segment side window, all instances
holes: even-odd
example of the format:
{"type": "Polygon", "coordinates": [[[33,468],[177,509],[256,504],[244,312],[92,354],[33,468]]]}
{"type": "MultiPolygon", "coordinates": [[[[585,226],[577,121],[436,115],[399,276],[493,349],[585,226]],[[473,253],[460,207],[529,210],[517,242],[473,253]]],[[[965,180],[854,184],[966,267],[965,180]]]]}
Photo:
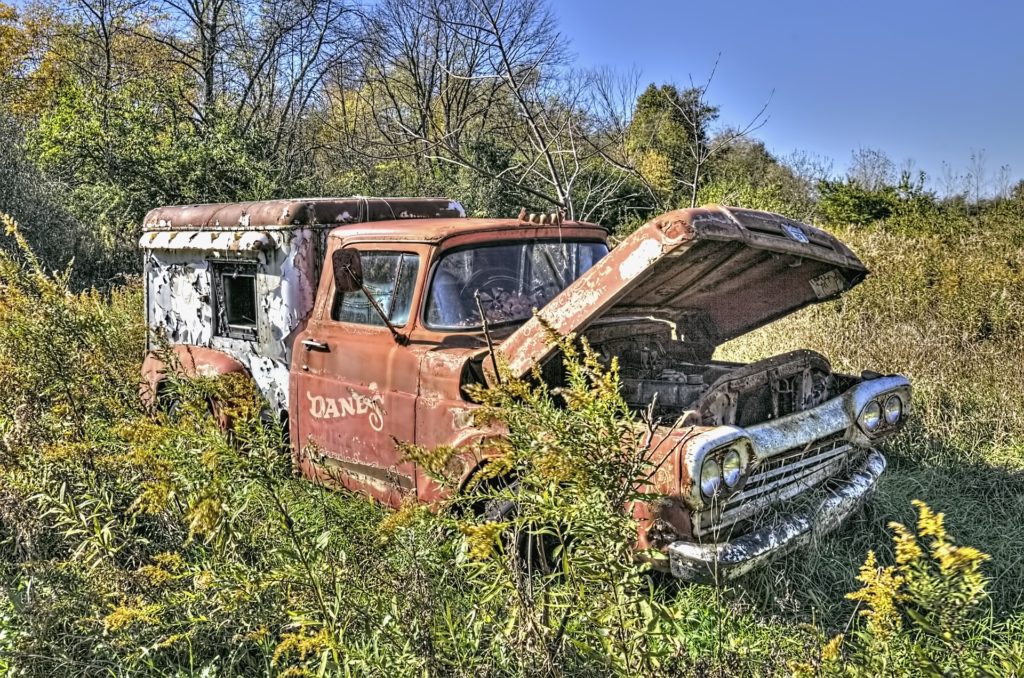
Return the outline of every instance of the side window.
{"type": "Polygon", "coordinates": [[[252,262],[234,262],[212,261],[210,265],[212,273],[215,301],[215,333],[220,336],[242,339],[257,339],[257,313],[256,264],[252,262]]]}
{"type": "MultiPolygon", "coordinates": [[[[368,251],[361,254],[364,283],[391,322],[397,326],[403,326],[408,322],[419,264],[419,256],[407,253],[368,251]]],[[[385,325],[365,295],[361,290],[342,294],[335,293],[330,317],[336,321],[379,326],[385,325]]]]}

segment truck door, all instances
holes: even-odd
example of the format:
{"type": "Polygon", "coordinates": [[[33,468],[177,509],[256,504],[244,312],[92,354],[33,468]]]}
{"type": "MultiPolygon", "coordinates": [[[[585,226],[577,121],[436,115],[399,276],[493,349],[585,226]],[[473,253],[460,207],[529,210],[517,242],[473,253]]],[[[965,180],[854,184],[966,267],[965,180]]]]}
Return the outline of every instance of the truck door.
{"type": "MultiPolygon", "coordinates": [[[[364,492],[385,503],[398,506],[404,493],[415,493],[414,464],[403,462],[393,439],[412,441],[414,437],[419,356],[397,343],[362,291],[337,294],[329,264],[325,264],[317,304],[308,326],[294,347],[292,424],[298,426],[296,439],[305,472],[336,480],[352,490],[364,492]]],[[[396,249],[394,245],[359,245],[365,283],[395,327],[403,328],[411,322],[412,305],[423,267],[420,253],[396,249]]]]}

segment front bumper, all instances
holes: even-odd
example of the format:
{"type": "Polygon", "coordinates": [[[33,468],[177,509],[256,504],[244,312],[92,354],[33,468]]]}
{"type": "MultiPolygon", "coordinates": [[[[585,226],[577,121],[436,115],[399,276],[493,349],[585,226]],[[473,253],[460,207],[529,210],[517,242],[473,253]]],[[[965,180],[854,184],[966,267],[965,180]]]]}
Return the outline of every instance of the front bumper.
{"type": "Polygon", "coordinates": [[[876,450],[871,450],[863,463],[844,484],[829,493],[814,507],[791,514],[782,523],[757,529],[728,542],[704,543],[678,541],[667,546],[672,575],[691,581],[709,583],[716,583],[737,577],[770,560],[808,543],[814,538],[828,533],[838,527],[871,495],[880,476],[886,468],[886,458],[876,450]]]}

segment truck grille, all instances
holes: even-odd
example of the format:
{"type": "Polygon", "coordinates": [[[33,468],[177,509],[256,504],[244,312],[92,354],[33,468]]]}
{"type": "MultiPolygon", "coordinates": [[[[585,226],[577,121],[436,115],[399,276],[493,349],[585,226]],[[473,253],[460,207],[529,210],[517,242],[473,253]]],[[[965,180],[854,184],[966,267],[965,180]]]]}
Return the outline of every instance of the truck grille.
{"type": "Polygon", "coordinates": [[[800,494],[820,484],[837,473],[862,451],[841,438],[829,438],[816,442],[809,446],[790,450],[763,460],[753,469],[741,491],[729,497],[714,509],[701,512],[698,521],[694,521],[699,527],[695,532],[699,535],[720,531],[724,528],[746,521],[755,521],[760,518],[766,518],[772,505],[800,494]]]}

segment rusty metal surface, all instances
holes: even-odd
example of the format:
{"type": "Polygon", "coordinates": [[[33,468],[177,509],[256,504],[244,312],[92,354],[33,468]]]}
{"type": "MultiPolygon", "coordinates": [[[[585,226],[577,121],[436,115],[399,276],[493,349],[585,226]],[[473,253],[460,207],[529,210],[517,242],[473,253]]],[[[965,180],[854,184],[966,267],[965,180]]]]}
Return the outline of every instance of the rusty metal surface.
{"type": "MultiPolygon", "coordinates": [[[[218,350],[199,346],[176,345],[168,348],[174,355],[173,362],[183,376],[191,377],[202,376],[213,376],[236,373],[247,374],[245,366],[231,356],[218,350]]],[[[142,384],[140,390],[140,396],[144,404],[150,408],[156,406],[159,393],[159,384],[167,375],[167,366],[162,357],[153,352],[149,352],[144,359],[142,367],[142,384]]]]}
{"type": "MultiPolygon", "coordinates": [[[[458,248],[539,239],[605,241],[606,231],[596,225],[552,220],[433,218],[350,223],[338,201],[276,201],[253,206],[201,206],[153,216],[157,246],[147,248],[147,309],[152,327],[162,326],[175,343],[194,344],[229,358],[254,377],[274,405],[290,413],[292,444],[303,473],[366,494],[395,507],[408,495],[429,502],[448,493],[399,453],[394,440],[459,450],[449,470],[464,481],[501,448],[502,429],[477,423],[462,386],[484,379],[485,340],[479,331],[448,331],[426,328],[420,320],[435,265],[444,254],[458,248]],[[398,341],[386,327],[331,320],[335,280],[321,264],[343,247],[416,256],[418,264],[411,307],[398,341]],[[220,320],[209,308],[215,293],[209,269],[224,261],[257,263],[261,326],[249,340],[214,335],[220,320]],[[193,249],[178,241],[209,238],[193,249]],[[327,217],[344,226],[320,230],[327,217]]],[[[620,358],[636,407],[659,391],[677,425],[656,428],[652,441],[655,470],[648,490],[656,500],[631,507],[641,526],[637,544],[674,552],[674,571],[729,560],[737,574],[800,541],[819,524],[796,517],[786,529],[724,544],[714,528],[723,511],[703,498],[696,483],[704,459],[742,441],[746,475],[804,447],[829,454],[828,465],[808,467],[815,486],[835,474],[832,462],[853,447],[869,447],[893,431],[868,438],[855,423],[864,404],[881,393],[900,392],[909,402],[909,386],[902,377],[862,380],[840,375],[821,393],[817,373],[832,372],[826,360],[809,352],[796,352],[748,366],[711,361],[715,345],[808,304],[833,298],[862,280],[867,271],[849,249],[824,232],[771,214],[714,207],[671,212],[647,222],[539,312],[559,333],[582,332],[601,350],[620,358]],[[740,420],[736,403],[750,393],[769,399],[768,415],[740,420]],[[786,392],[797,400],[780,405],[780,382],[804,380],[786,392]],[[702,403],[704,397],[722,397],[726,404],[702,403]],[[825,449],[837,435],[844,445],[825,449]]],[[[521,326],[498,329],[499,352],[520,376],[552,354],[546,330],[533,318],[521,326]]],[[[738,521],[796,488],[793,484],[732,508],[738,521]]],[[[822,526],[842,520],[849,507],[846,501],[825,506],[822,526]]],[[[741,498],[745,479],[721,498],[741,498]]],[[[147,368],[153,376],[161,367],[149,359],[147,368]]]]}
{"type": "MultiPolygon", "coordinates": [[[[831,299],[864,279],[866,269],[846,246],[824,231],[770,214],[714,206],[668,212],[644,224],[540,311],[541,319],[562,334],[581,331],[601,317],[638,318],[654,317],[677,323],[696,310],[702,312],[710,322],[716,345],[810,304],[831,299]],[[804,242],[794,239],[790,232],[799,233],[804,242]]],[[[515,374],[526,375],[534,361],[544,361],[553,352],[541,321],[531,319],[502,343],[499,349],[515,374]]],[[[679,333],[687,333],[687,327],[680,325],[679,333]]]]}
{"type": "Polygon", "coordinates": [[[140,245],[145,253],[146,313],[148,328],[165,336],[170,343],[210,348],[231,356],[245,367],[276,412],[289,411],[289,367],[293,341],[311,312],[322,266],[327,231],[343,223],[358,229],[358,222],[369,220],[407,220],[402,228],[409,232],[408,220],[444,217],[446,221],[458,221],[465,213],[461,205],[446,198],[331,198],[162,207],[148,213],[140,245]],[[259,321],[252,337],[224,336],[216,332],[218,305],[212,266],[218,261],[255,264],[259,321]]]}
{"type": "Polygon", "coordinates": [[[148,212],[143,223],[143,231],[180,229],[193,230],[221,229],[230,230],[257,228],[350,224],[369,221],[420,218],[465,217],[465,211],[458,202],[445,198],[406,198],[349,197],[345,198],[314,198],[260,201],[243,203],[217,203],[160,207],[148,212]]]}
{"type": "Polygon", "coordinates": [[[365,242],[395,241],[438,244],[461,236],[462,240],[444,243],[446,247],[537,238],[556,239],[561,238],[568,239],[579,238],[604,241],[607,236],[607,230],[598,225],[582,222],[565,222],[561,224],[541,226],[521,223],[516,220],[467,218],[463,219],[422,219],[411,224],[393,220],[363,223],[356,225],[336,228],[331,233],[331,237],[341,239],[346,246],[365,242]]]}
{"type": "Polygon", "coordinates": [[[153,332],[162,334],[171,344],[210,348],[231,356],[246,367],[260,390],[276,411],[288,409],[288,379],[292,340],[312,308],[319,264],[316,239],[308,228],[264,233],[271,244],[259,250],[199,252],[185,248],[147,249],[145,260],[146,300],[147,323],[153,332]],[[222,262],[244,263],[254,265],[258,320],[253,337],[248,338],[226,336],[216,331],[218,325],[214,266],[222,262]]]}

